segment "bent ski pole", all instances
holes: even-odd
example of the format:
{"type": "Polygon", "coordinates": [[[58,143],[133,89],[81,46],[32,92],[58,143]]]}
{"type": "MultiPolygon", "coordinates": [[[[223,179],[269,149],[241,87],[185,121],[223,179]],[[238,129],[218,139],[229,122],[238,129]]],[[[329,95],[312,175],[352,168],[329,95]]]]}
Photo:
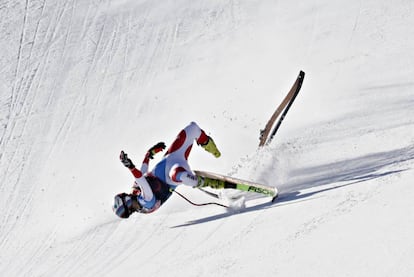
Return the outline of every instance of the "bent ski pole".
{"type": "Polygon", "coordinates": [[[213,205],[217,205],[225,208],[229,208],[228,206],[218,203],[214,202],[202,203],[198,204],[200,203],[195,203],[190,200],[184,196],[184,195],[180,193],[175,190],[173,191],[189,203],[195,206],[200,206],[213,205]]]}

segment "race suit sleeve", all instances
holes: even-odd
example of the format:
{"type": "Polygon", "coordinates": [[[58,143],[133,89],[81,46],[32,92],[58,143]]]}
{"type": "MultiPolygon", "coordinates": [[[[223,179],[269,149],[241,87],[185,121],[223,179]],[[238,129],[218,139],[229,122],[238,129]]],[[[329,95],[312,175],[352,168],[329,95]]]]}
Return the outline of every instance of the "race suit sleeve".
{"type": "Polygon", "coordinates": [[[150,158],[148,157],[150,157],[150,153],[148,151],[145,156],[141,166],[141,170],[140,171],[144,174],[148,172],[150,158]]]}
{"type": "Polygon", "coordinates": [[[145,201],[150,205],[150,204],[155,202],[155,197],[149,184],[141,171],[135,168],[131,169],[131,172],[135,178],[135,182],[133,186],[133,192],[134,194],[134,190],[139,189],[141,192],[141,198],[145,201]]]}

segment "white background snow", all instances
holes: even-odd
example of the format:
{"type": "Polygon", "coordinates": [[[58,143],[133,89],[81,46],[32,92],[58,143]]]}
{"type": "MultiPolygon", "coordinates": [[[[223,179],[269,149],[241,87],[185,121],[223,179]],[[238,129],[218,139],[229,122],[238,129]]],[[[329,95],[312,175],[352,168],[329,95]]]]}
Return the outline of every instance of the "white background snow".
{"type": "MultiPolygon", "coordinates": [[[[414,276],[414,186],[414,2],[410,0],[233,1],[229,0],[196,1],[94,0],[1,0],[0,8],[0,276],[403,276],[414,276]],[[194,120],[213,137],[223,155],[219,160],[195,146],[189,161],[193,168],[225,174],[278,187],[281,195],[276,203],[268,205],[268,199],[250,199],[244,211],[234,213],[217,206],[193,207],[175,194],[154,214],[133,216],[127,220],[116,219],[111,209],[113,195],[130,189],[133,178],[118,160],[119,151],[125,149],[138,165],[148,148],[160,140],[170,144],[181,129],[194,120]],[[302,90],[274,140],[268,147],[257,150],[259,132],[292,85],[300,69],[307,72],[302,90]]],[[[198,203],[215,200],[200,191],[182,187],[180,191],[198,203]]]]}

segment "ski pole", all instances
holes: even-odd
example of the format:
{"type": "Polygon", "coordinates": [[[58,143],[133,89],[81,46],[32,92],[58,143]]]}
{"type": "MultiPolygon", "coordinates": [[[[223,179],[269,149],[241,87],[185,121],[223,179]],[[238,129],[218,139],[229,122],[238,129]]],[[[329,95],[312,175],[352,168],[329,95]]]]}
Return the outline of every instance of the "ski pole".
{"type": "Polygon", "coordinates": [[[213,205],[217,205],[225,208],[229,208],[228,206],[218,203],[214,202],[202,203],[195,203],[190,200],[184,196],[184,195],[180,193],[175,190],[172,192],[175,192],[177,194],[189,203],[195,206],[200,206],[213,205]]]}

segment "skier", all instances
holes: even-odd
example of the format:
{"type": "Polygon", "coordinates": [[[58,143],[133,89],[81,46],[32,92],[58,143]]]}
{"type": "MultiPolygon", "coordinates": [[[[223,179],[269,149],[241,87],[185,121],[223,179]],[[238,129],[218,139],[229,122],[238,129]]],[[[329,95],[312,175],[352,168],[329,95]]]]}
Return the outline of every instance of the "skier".
{"type": "Polygon", "coordinates": [[[118,216],[122,218],[128,218],[133,212],[150,213],[156,210],[167,200],[178,185],[183,184],[193,187],[211,186],[218,189],[219,184],[213,180],[205,177],[196,176],[192,171],[188,163],[188,158],[194,141],[217,158],[221,156],[220,152],[217,148],[212,138],[207,135],[195,122],[192,122],[181,131],[166,153],[162,160],[154,167],[152,171],[148,172],[149,160],[153,158],[155,154],[161,152],[166,148],[165,143],[159,142],[148,150],[142,164],[141,169],[137,169],[132,161],[123,150],[120,154],[120,159],[124,166],[130,170],[135,179],[131,193],[121,193],[116,195],[114,199],[113,211],[118,216]]]}

